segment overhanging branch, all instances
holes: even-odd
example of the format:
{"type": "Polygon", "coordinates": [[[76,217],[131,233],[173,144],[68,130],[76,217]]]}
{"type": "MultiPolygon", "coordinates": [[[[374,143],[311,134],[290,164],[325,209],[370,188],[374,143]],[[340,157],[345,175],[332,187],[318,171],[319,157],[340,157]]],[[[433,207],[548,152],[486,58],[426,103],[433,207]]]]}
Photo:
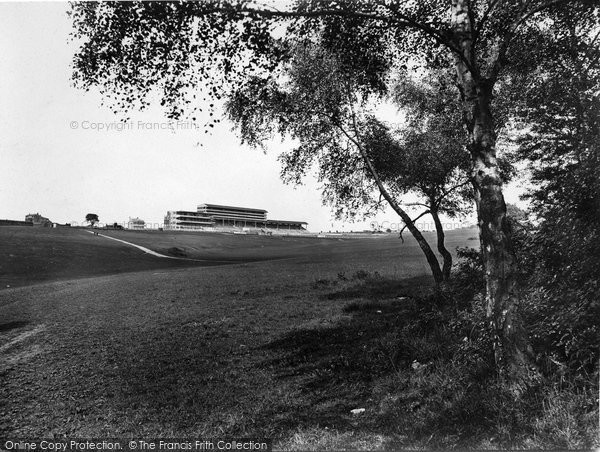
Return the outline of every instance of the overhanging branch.
{"type": "MultiPolygon", "coordinates": [[[[415,218],[411,220],[413,224],[422,217],[432,212],[429,210],[427,210],[423,212],[415,218]]],[[[402,235],[403,231],[405,230],[408,225],[406,222],[399,233],[399,238],[401,239],[402,243],[404,243],[404,239],[402,235]]]]}

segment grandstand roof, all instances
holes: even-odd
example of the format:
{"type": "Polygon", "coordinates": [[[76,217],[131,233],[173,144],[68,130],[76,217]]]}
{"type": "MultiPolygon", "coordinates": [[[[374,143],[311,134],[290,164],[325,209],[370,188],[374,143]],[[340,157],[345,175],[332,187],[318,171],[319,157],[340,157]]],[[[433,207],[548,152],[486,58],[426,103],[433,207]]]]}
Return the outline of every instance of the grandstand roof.
{"type": "Polygon", "coordinates": [[[236,206],[217,205],[215,204],[208,204],[204,203],[206,204],[201,204],[197,207],[199,208],[203,207],[210,208],[230,209],[237,210],[250,211],[254,212],[267,213],[267,211],[262,209],[249,208],[236,206]]]}
{"type": "Polygon", "coordinates": [[[266,222],[267,223],[280,224],[294,224],[299,225],[308,224],[307,222],[303,221],[280,220],[278,220],[268,219],[266,222]]]}

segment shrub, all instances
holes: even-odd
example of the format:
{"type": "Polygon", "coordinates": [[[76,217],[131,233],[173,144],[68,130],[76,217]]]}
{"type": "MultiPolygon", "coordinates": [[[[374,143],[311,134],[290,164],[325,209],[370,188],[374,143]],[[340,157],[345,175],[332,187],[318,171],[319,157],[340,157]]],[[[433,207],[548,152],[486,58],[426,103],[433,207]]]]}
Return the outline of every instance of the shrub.
{"type": "Polygon", "coordinates": [[[557,214],[554,218],[546,218],[542,224],[521,241],[521,253],[526,287],[523,298],[524,312],[534,347],[542,360],[550,356],[564,364],[573,372],[590,372],[597,367],[600,347],[600,296],[600,230],[597,224],[574,217],[557,214]]]}
{"type": "Polygon", "coordinates": [[[458,309],[469,308],[472,300],[478,294],[483,293],[485,286],[483,264],[483,260],[480,251],[473,248],[464,247],[457,249],[458,260],[452,270],[451,279],[447,288],[448,296],[458,309]]]}

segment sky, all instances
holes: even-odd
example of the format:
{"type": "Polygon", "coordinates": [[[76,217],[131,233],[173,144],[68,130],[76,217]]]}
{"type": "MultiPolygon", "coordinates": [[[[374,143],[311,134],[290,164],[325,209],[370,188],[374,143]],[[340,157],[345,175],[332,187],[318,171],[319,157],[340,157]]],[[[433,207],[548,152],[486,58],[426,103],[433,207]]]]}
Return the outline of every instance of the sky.
{"type": "MultiPolygon", "coordinates": [[[[125,128],[107,107],[102,107],[99,94],[75,89],[71,81],[71,61],[77,45],[69,41],[71,22],[66,14],[68,3],[52,3],[0,3],[0,219],[24,220],[25,214],[38,212],[56,222],[83,223],[86,213],[97,213],[103,223],[126,223],[129,217],[138,217],[153,225],[161,225],[167,210],[194,210],[201,203],[225,204],[266,209],[271,219],[307,221],[310,231],[370,229],[372,221],[394,227],[399,221],[391,209],[361,222],[351,223],[334,220],[330,208],[322,205],[319,184],[313,174],[306,178],[304,185],[297,187],[285,185],[279,177],[280,165],[276,157],[291,144],[275,140],[265,152],[242,145],[231,124],[224,119],[210,135],[188,122],[170,124],[158,108],[133,113],[125,128]]],[[[506,190],[507,202],[517,202],[520,191],[517,183],[506,190]]],[[[474,218],[467,218],[463,224],[472,223],[474,218]]]]}

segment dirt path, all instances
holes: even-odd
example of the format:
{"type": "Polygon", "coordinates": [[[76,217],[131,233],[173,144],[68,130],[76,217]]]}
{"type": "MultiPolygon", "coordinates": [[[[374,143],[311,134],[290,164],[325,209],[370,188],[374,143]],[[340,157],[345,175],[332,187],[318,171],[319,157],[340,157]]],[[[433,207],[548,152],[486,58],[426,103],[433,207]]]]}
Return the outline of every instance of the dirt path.
{"type": "MultiPolygon", "coordinates": [[[[205,262],[206,260],[187,258],[171,256],[166,255],[158,253],[152,250],[142,246],[129,242],[123,240],[108,236],[103,234],[97,233],[98,236],[117,241],[133,247],[137,248],[146,253],[156,257],[172,259],[179,260],[191,261],[200,262],[205,262]]],[[[92,231],[84,231],[92,234],[96,234],[92,231]]]]}
{"type": "Polygon", "coordinates": [[[32,329],[19,334],[15,337],[4,344],[0,348],[0,372],[3,372],[17,364],[24,362],[43,352],[43,347],[39,344],[23,344],[26,340],[46,330],[45,325],[41,324],[32,329]]]}
{"type": "Polygon", "coordinates": [[[44,325],[37,325],[34,329],[27,331],[20,334],[11,340],[1,346],[0,347],[0,353],[3,353],[10,348],[32,336],[41,332],[44,331],[45,327],[44,325]]]}

